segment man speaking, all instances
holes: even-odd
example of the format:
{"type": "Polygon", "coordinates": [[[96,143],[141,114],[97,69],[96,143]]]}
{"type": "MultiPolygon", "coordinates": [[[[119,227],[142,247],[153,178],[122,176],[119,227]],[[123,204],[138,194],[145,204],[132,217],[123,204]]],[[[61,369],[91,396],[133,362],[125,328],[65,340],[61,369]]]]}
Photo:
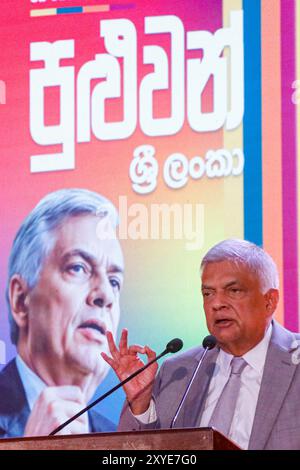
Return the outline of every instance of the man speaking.
{"type": "MultiPolygon", "coordinates": [[[[175,422],[174,417],[203,352],[202,348],[197,347],[164,362],[156,378],[157,366],[152,365],[142,374],[124,386],[127,398],[118,430],[181,427],[214,427],[245,449],[300,449],[300,410],[298,397],[300,392],[299,337],[280,326],[273,318],[279,299],[277,269],[271,257],[261,248],[247,241],[233,239],[221,242],[208,251],[201,262],[203,303],[208,330],[217,340],[217,348],[208,351],[175,422]]],[[[127,346],[127,333],[122,334],[119,349],[115,345],[112,335],[108,333],[111,356],[103,355],[121,380],[142,365],[137,353],[146,353],[149,362],[155,355],[148,347],[127,346]]]]}
{"type": "MultiPolygon", "coordinates": [[[[15,238],[10,256],[7,295],[12,342],[17,346],[17,356],[0,372],[0,437],[48,435],[53,429],[84,408],[107,373],[108,367],[99,354],[107,349],[106,330],[116,334],[120,313],[119,297],[123,281],[123,256],[119,243],[114,235],[117,222],[117,214],[115,208],[108,200],[96,193],[82,189],[65,189],[46,195],[24,221],[15,238]]],[[[93,410],[71,423],[61,432],[70,434],[113,430],[115,425],[93,410]]]]}

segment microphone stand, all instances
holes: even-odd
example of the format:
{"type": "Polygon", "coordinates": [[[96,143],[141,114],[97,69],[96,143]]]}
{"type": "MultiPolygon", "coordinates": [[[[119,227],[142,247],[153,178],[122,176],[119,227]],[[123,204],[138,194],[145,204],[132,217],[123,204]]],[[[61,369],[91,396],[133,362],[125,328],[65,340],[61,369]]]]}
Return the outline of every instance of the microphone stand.
{"type": "Polygon", "coordinates": [[[202,345],[206,346],[200,359],[195,369],[183,396],[181,400],[174,416],[171,422],[170,428],[172,429],[173,428],[176,421],[184,403],[193,383],[199,369],[200,368],[207,353],[207,351],[215,347],[216,343],[216,341],[214,337],[210,335],[205,338],[202,345]]]}

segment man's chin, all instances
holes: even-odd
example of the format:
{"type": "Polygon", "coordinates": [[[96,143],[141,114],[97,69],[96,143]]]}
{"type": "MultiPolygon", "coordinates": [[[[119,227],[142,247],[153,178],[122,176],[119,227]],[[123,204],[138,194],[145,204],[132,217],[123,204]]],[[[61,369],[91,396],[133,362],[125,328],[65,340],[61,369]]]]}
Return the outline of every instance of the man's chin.
{"type": "Polygon", "coordinates": [[[214,329],[212,333],[211,334],[216,337],[217,341],[220,346],[226,345],[227,343],[231,343],[236,341],[237,340],[239,335],[238,334],[233,328],[225,328],[223,329],[214,329]]]}
{"type": "Polygon", "coordinates": [[[80,370],[81,374],[86,375],[94,375],[95,377],[99,377],[99,383],[107,374],[109,369],[109,365],[105,362],[101,355],[103,348],[99,347],[79,348],[77,349],[76,354],[70,355],[70,367],[74,367],[74,369],[80,370]]]}

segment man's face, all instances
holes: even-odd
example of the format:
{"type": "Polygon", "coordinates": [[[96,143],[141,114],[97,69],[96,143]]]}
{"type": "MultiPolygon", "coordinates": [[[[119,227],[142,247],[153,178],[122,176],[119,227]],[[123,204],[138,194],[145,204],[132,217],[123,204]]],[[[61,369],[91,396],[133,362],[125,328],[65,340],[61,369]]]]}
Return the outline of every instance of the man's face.
{"type": "Polygon", "coordinates": [[[91,373],[101,381],[107,372],[107,366],[100,354],[101,351],[109,352],[105,335],[107,329],[116,334],[120,313],[119,298],[123,280],[123,257],[119,243],[116,239],[102,240],[97,236],[97,224],[101,223],[98,217],[91,215],[68,217],[54,233],[56,241],[53,249],[45,261],[37,285],[28,293],[28,323],[26,335],[26,343],[29,355],[38,372],[42,369],[55,378],[57,385],[72,374],[85,376],[91,373]]]}
{"type": "Polygon", "coordinates": [[[222,349],[235,355],[242,355],[252,348],[261,341],[270,322],[278,301],[278,291],[272,288],[265,294],[261,294],[258,278],[244,265],[235,263],[231,261],[210,262],[205,266],[202,276],[202,286],[203,302],[208,329],[217,339],[222,349]]]}

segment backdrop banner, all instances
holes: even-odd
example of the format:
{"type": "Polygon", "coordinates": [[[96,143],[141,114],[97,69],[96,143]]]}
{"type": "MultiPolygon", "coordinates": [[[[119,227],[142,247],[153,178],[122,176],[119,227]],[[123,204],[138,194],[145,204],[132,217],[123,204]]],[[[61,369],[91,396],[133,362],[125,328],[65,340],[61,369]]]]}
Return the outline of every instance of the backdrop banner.
{"type": "MultiPolygon", "coordinates": [[[[299,209],[298,172],[300,123],[299,114],[300,88],[300,4],[291,0],[147,0],[130,1],[68,0],[2,0],[0,10],[0,154],[1,161],[0,208],[1,231],[0,284],[0,363],[2,368],[16,356],[16,347],[11,343],[6,292],[8,282],[8,261],[14,238],[23,220],[45,195],[60,189],[81,188],[99,193],[114,204],[119,214],[117,233],[124,253],[125,265],[124,284],[120,297],[121,311],[118,334],[124,326],[129,329],[129,343],[147,344],[159,353],[173,336],[182,338],[185,349],[200,344],[207,331],[202,305],[199,268],[202,256],[212,245],[226,238],[244,238],[263,246],[273,257],[280,271],[281,299],[276,318],[291,330],[298,330],[299,209]]],[[[97,411],[117,424],[124,396],[124,391],[120,390],[98,406],[97,411]]],[[[110,372],[93,394],[94,399],[117,383],[114,373],[110,372]]]]}

